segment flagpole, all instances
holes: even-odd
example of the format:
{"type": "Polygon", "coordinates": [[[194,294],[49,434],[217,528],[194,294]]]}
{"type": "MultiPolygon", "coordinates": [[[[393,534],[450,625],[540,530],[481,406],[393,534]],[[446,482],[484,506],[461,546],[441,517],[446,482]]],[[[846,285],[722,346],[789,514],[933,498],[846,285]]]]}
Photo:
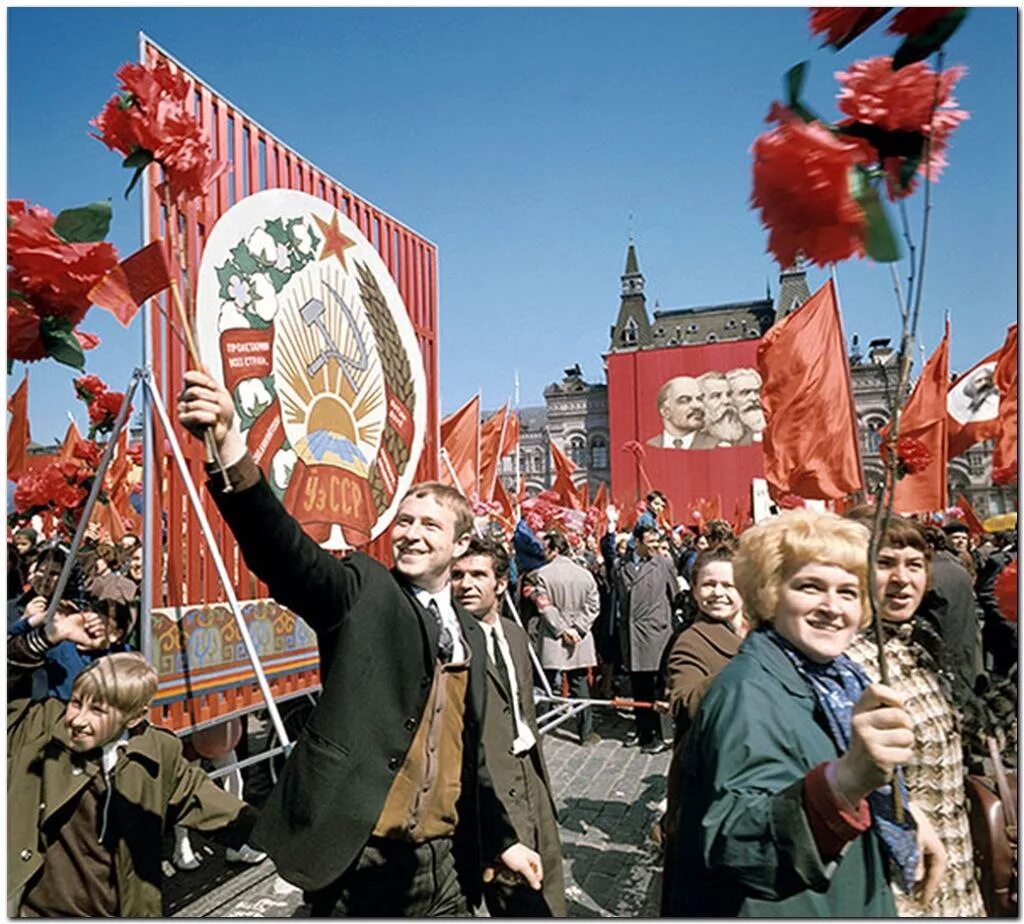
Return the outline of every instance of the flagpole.
{"type": "MultiPolygon", "coordinates": [[[[520,452],[522,427],[521,418],[518,421],[516,445],[514,451],[514,490],[512,495],[515,500],[517,509],[520,487],[520,480],[521,476],[520,467],[520,452]]],[[[520,383],[518,369],[514,369],[513,407],[516,414],[518,414],[520,395],[520,383]]]]}

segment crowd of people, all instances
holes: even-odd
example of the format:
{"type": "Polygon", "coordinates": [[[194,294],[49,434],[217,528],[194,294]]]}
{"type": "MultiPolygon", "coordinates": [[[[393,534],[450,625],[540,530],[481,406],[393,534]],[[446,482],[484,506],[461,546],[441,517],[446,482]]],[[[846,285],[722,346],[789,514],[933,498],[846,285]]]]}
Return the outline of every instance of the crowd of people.
{"type": "Polygon", "coordinates": [[[8,550],[9,798],[19,800],[8,832],[9,913],[21,916],[159,916],[161,833],[174,825],[210,832],[233,851],[271,857],[281,877],[303,888],[312,916],[466,916],[483,903],[491,916],[565,916],[566,906],[557,817],[535,702],[539,666],[553,691],[576,705],[573,732],[582,748],[598,740],[590,701],[630,694],[633,728],[625,743],[651,755],[671,750],[661,834],[663,850],[662,912],[668,916],[984,916],[964,785],[965,772],[991,772],[989,737],[1006,765],[1016,768],[1016,626],[999,609],[997,577],[1016,557],[1016,531],[980,536],[955,519],[939,524],[892,516],[869,575],[870,511],[788,511],[736,534],[728,523],[670,524],[663,494],[654,490],[632,523],[609,505],[598,536],[520,520],[512,536],[474,534],[474,511],[458,491],[437,482],[413,486],[399,506],[391,532],[393,570],[358,551],[339,556],[319,548],[285,510],[244,447],[226,391],[204,373],[189,372],[178,406],[179,421],[196,436],[211,431],[225,469],[209,466],[210,490],[250,569],[319,635],[322,692],[272,792],[258,811],[210,781],[174,736],[145,721],[157,675],[137,652],[141,549],[134,535],[112,545],[90,528],[59,606],[47,611],[67,548],[22,528],[8,550]],[[882,639],[872,627],[871,596],[878,602],[882,639]]]}

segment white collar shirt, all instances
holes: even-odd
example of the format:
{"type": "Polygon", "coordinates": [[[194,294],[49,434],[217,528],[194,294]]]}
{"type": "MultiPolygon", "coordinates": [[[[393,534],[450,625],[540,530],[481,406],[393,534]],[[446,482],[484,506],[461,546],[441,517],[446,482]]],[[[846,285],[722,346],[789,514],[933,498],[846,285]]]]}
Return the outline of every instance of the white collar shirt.
{"type": "Polygon", "coordinates": [[[662,442],[662,448],[671,448],[690,449],[697,432],[696,430],[691,430],[682,437],[671,434],[667,431],[663,431],[662,442]]]}
{"type": "Polygon", "coordinates": [[[496,663],[499,656],[503,659],[511,687],[510,694],[515,728],[516,732],[512,747],[513,754],[518,756],[527,752],[536,744],[536,739],[523,717],[520,705],[520,694],[518,680],[510,649],[499,620],[492,624],[481,622],[486,638],[489,657],[496,663]]]}
{"type": "Polygon", "coordinates": [[[448,628],[453,640],[452,663],[461,663],[467,661],[467,650],[457,615],[452,604],[450,585],[446,585],[441,591],[433,594],[422,588],[413,586],[413,591],[416,598],[421,605],[429,611],[429,602],[434,600],[441,618],[442,624],[448,628]]]}

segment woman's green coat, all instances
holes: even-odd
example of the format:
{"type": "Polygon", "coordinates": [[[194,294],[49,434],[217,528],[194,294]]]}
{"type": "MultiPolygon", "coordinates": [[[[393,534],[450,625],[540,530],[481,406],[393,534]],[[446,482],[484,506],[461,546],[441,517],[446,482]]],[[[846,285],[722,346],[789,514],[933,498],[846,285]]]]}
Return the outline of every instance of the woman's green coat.
{"type": "Polygon", "coordinates": [[[810,689],[784,654],[764,632],[753,632],[712,684],[698,712],[685,761],[677,861],[665,874],[673,877],[674,907],[665,911],[672,916],[843,917],[896,916],[880,844],[873,828],[852,841],[837,862],[822,862],[803,808],[804,776],[817,765],[839,757],[810,689]]]}

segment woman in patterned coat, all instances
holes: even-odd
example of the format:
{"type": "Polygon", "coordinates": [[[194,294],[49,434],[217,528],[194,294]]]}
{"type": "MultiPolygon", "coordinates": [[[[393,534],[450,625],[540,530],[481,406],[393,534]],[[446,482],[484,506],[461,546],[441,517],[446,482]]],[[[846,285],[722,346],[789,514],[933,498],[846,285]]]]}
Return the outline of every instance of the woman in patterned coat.
{"type": "MultiPolygon", "coordinates": [[[[889,684],[904,697],[904,708],[914,722],[915,741],[912,760],[903,768],[913,804],[926,813],[947,852],[948,869],[933,900],[925,904],[919,895],[894,894],[899,916],[952,917],[983,917],[985,913],[975,873],[962,759],[961,717],[951,698],[952,673],[944,670],[922,642],[927,637],[928,627],[916,617],[929,583],[932,551],[920,526],[907,518],[892,517],[876,558],[875,588],[882,615],[889,684]]],[[[879,677],[877,645],[873,630],[867,630],[847,650],[874,680],[879,677]]],[[[866,512],[852,510],[850,518],[865,521],[866,512]]]]}

